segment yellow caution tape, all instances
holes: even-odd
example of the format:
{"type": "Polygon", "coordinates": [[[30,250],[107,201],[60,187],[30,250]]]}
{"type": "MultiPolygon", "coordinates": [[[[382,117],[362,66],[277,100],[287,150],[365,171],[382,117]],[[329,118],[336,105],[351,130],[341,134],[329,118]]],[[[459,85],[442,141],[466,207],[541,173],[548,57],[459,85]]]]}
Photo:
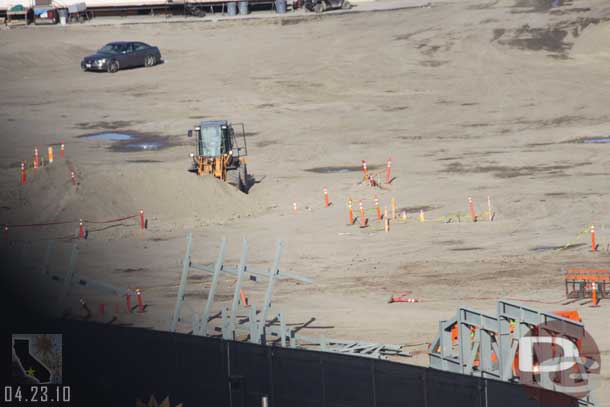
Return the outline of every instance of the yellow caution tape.
{"type": "Polygon", "coordinates": [[[584,234],[590,230],[590,228],[591,227],[587,226],[576,236],[576,238],[562,247],[556,250],[559,251],[563,250],[565,249],[572,245],[581,238],[583,234],[584,234]]]}

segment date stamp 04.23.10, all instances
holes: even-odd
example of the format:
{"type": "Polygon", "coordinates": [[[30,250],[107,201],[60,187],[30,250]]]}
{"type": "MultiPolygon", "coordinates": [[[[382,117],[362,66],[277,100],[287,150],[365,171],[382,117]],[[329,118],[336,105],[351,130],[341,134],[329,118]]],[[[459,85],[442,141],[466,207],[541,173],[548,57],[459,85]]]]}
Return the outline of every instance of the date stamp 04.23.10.
{"type": "Polygon", "coordinates": [[[64,385],[62,381],[62,334],[12,334],[12,354],[11,377],[10,383],[3,386],[0,398],[3,406],[20,407],[69,407],[71,400],[71,391],[70,386],[64,385]]]}

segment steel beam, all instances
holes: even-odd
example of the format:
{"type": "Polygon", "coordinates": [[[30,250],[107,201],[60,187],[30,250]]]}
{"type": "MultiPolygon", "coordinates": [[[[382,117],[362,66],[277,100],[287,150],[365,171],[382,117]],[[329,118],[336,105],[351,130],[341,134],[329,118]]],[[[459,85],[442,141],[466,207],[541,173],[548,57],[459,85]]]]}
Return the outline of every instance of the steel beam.
{"type": "Polygon", "coordinates": [[[213,276],[205,307],[199,324],[198,335],[207,336],[207,331],[208,327],[209,317],[217,288],[219,279],[223,266],[226,244],[226,238],[223,238],[221,242],[219,253],[213,270],[213,276]]]}
{"type": "Polygon", "coordinates": [[[185,291],[188,276],[190,268],[190,264],[192,245],[192,233],[188,233],[186,241],[186,248],[185,255],[182,262],[182,270],[174,313],[172,321],[170,327],[170,332],[176,332],[177,324],[180,319],[180,314],[182,305],[184,301],[185,291]]]}
{"type": "Polygon", "coordinates": [[[236,317],[240,300],[241,281],[245,271],[248,252],[248,244],[246,239],[243,239],[242,249],[242,253],[240,259],[238,270],[237,278],[234,284],[234,294],[231,307],[230,322],[230,326],[233,332],[232,339],[236,340],[235,328],[236,326],[236,317]]]}

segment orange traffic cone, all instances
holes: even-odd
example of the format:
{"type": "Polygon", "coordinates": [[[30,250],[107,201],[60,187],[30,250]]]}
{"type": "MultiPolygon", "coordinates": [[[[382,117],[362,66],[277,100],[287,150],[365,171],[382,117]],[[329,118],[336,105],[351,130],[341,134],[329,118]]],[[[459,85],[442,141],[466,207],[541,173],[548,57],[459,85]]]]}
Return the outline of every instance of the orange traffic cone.
{"type": "Polygon", "coordinates": [[[477,219],[474,207],[473,201],[471,197],[468,197],[469,208],[471,216],[473,222],[476,222],[477,220],[477,219]]]}
{"type": "Polygon", "coordinates": [[[367,226],[366,217],[365,219],[365,214],[363,206],[362,201],[359,201],[360,217],[361,223],[361,227],[363,228],[367,226]]]}
{"type": "Polygon", "coordinates": [[[386,174],[386,184],[388,184],[390,183],[391,171],[391,167],[392,161],[390,156],[387,161],[386,174]]]}
{"type": "Polygon", "coordinates": [[[27,180],[26,178],[25,161],[21,161],[21,162],[20,181],[21,185],[25,185],[27,180]]]}
{"type": "Polygon", "coordinates": [[[352,202],[351,197],[348,201],[349,217],[349,225],[353,225],[354,223],[353,211],[352,206],[352,202]]]}
{"type": "Polygon", "coordinates": [[[364,160],[362,160],[363,178],[364,180],[369,179],[369,176],[366,161],[364,160]]]}
{"type": "Polygon", "coordinates": [[[375,196],[374,200],[374,204],[376,209],[377,217],[378,220],[382,220],[381,213],[379,205],[379,201],[377,197],[375,196]]]}
{"type": "Polygon", "coordinates": [[[53,148],[54,147],[50,146],[48,148],[48,160],[49,164],[52,164],[53,162],[53,148]]]}
{"type": "Polygon", "coordinates": [[[35,146],[34,153],[34,161],[33,163],[34,169],[38,169],[39,167],[39,154],[37,146],[35,146]]]}

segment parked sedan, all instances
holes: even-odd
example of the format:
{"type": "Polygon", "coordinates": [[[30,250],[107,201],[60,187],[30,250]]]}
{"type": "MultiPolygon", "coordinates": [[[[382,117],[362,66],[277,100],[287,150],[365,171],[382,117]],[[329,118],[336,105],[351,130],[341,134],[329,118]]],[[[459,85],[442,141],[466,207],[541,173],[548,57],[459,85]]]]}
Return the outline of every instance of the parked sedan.
{"type": "Polygon", "coordinates": [[[87,56],[81,61],[81,68],[86,71],[90,70],[103,71],[114,73],[121,69],[141,66],[150,67],[155,65],[161,61],[161,55],[159,49],[142,42],[112,42],[99,49],[95,54],[87,56]]]}

